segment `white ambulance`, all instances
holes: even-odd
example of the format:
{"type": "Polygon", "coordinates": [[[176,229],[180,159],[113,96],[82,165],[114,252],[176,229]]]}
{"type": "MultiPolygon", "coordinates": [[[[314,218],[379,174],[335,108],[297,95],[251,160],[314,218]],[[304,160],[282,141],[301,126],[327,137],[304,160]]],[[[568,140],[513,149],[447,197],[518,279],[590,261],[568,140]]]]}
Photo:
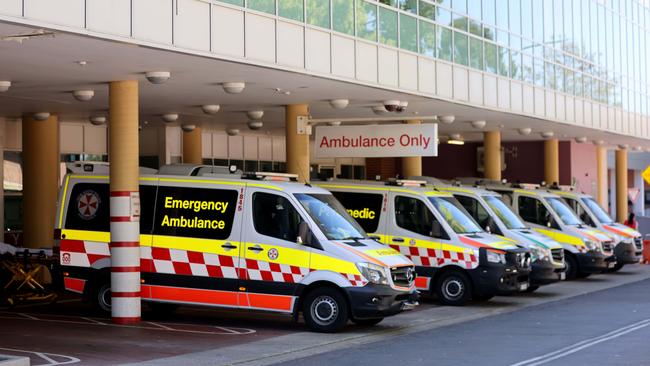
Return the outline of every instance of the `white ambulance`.
{"type": "MultiPolygon", "coordinates": [[[[270,311],[303,316],[307,325],[314,331],[331,332],[341,329],[349,319],[360,324],[376,324],[386,317],[415,307],[418,295],[414,285],[415,274],[413,263],[403,255],[372,240],[330,193],[322,189],[289,181],[295,177],[260,173],[240,175],[208,174],[201,176],[144,175],[140,179],[141,212],[140,227],[141,265],[141,299],[154,304],[187,304],[270,311]]],[[[85,174],[66,175],[60,194],[56,230],[65,287],[95,301],[103,310],[110,311],[109,188],[108,176],[85,174]]]]}
{"type": "Polygon", "coordinates": [[[567,279],[573,279],[577,277],[586,277],[592,273],[600,273],[615,266],[615,256],[613,255],[614,239],[600,230],[588,227],[573,211],[561,197],[546,190],[537,189],[532,185],[486,184],[486,188],[501,194],[505,201],[510,204],[515,212],[536,231],[550,237],[556,241],[562,244],[565,252],[566,274],[567,279]]]}
{"type": "Polygon", "coordinates": [[[463,305],[471,298],[480,301],[487,300],[499,292],[510,292],[524,291],[529,287],[530,255],[528,250],[519,247],[515,241],[492,235],[484,231],[469,215],[453,196],[426,186],[426,182],[419,181],[393,180],[388,182],[330,181],[317,184],[331,191],[349,212],[372,237],[407,256],[415,263],[417,272],[416,287],[426,293],[435,294],[441,303],[449,305],[463,305]]]}
{"type": "Polygon", "coordinates": [[[614,221],[608,214],[596,201],[592,196],[573,191],[567,191],[554,187],[551,191],[563,198],[586,225],[603,231],[615,238],[617,243],[614,249],[614,253],[616,257],[616,263],[611,270],[616,271],[620,270],[625,264],[632,264],[639,263],[642,255],[643,247],[642,235],[638,231],[614,221]]]}
{"type": "Polygon", "coordinates": [[[501,197],[498,193],[478,187],[451,185],[442,185],[438,182],[427,179],[427,182],[432,183],[440,190],[452,194],[478,223],[490,233],[512,239],[525,246],[531,251],[532,259],[532,269],[530,275],[531,285],[528,290],[530,292],[535,291],[540,286],[556,282],[565,279],[565,268],[563,246],[548,236],[536,232],[526,225],[518,215],[512,211],[511,207],[504,203],[501,197]]]}

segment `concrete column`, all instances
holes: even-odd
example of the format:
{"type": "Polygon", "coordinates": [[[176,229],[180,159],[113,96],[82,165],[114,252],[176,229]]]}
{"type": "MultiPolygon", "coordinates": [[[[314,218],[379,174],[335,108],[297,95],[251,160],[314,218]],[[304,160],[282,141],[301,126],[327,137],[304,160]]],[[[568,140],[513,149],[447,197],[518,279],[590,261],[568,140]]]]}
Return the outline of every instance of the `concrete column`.
{"type": "Polygon", "coordinates": [[[607,201],[608,181],[607,173],[607,150],[605,146],[597,146],[596,150],[597,166],[597,196],[596,198],[601,207],[607,209],[608,206],[607,201]]]}
{"type": "Polygon", "coordinates": [[[494,180],[499,181],[502,179],[501,154],[501,138],[500,131],[488,131],[484,133],[484,177],[489,180],[494,180]]]}
{"type": "Polygon", "coordinates": [[[183,130],[182,137],[183,159],[183,163],[188,164],[202,164],[203,161],[202,156],[202,132],[201,127],[197,127],[193,130],[188,132],[183,130]]]}
{"type": "MultiPolygon", "coordinates": [[[[4,157],[5,135],[6,135],[5,130],[5,119],[0,117],[0,182],[4,183],[4,157]]],[[[4,226],[4,189],[0,189],[0,228],[1,228],[0,232],[4,234],[5,227],[4,226]]],[[[3,242],[5,237],[2,237],[3,242]]]]}
{"type": "Polygon", "coordinates": [[[549,139],[544,141],[544,179],[548,186],[554,183],[559,183],[559,144],[558,139],[549,139]]]}
{"type": "Polygon", "coordinates": [[[618,222],[622,223],[627,220],[628,212],[628,172],[627,149],[617,149],[615,154],[616,174],[616,218],[618,222]]]}
{"type": "Polygon", "coordinates": [[[110,116],[109,129],[110,191],[110,231],[112,317],[113,323],[128,324],[139,322],[141,313],[140,292],[140,259],[139,226],[140,205],[139,192],[139,149],[138,142],[139,106],[138,81],[116,81],[109,84],[109,112],[110,116]]]}
{"type": "MultiPolygon", "coordinates": [[[[414,157],[402,157],[402,177],[406,178],[414,176],[422,176],[422,156],[416,156],[414,157]]],[[[418,125],[421,124],[421,120],[410,120],[405,122],[408,124],[414,124],[418,125]]]]}
{"type": "Polygon", "coordinates": [[[309,180],[310,157],[309,150],[309,135],[305,134],[299,135],[297,132],[297,116],[309,116],[309,108],[307,104],[301,104],[297,105],[287,105],[285,110],[286,140],[286,151],[287,171],[291,174],[297,174],[301,183],[309,180]]]}
{"type": "Polygon", "coordinates": [[[616,169],[608,169],[609,181],[609,214],[612,218],[616,218],[616,169]]]}
{"type": "Polygon", "coordinates": [[[59,126],[57,116],[53,115],[43,121],[35,121],[31,115],[23,117],[22,133],[23,163],[23,242],[25,247],[32,248],[51,248],[53,244],[53,233],[56,214],[56,207],[58,195],[59,181],[59,126]]]}

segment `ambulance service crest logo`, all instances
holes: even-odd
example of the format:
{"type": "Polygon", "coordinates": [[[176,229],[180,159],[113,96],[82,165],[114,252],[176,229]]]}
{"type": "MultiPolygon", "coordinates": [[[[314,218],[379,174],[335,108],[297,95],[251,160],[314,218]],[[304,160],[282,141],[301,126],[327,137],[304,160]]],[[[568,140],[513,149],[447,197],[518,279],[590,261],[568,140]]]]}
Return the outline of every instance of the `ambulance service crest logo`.
{"type": "Polygon", "coordinates": [[[98,208],[101,203],[99,196],[95,191],[87,190],[78,195],[77,200],[76,199],[79,217],[85,220],[91,220],[96,217],[98,208]]]}
{"type": "Polygon", "coordinates": [[[278,258],[279,254],[277,249],[275,248],[271,248],[268,252],[268,256],[270,260],[275,260],[278,258]]]}

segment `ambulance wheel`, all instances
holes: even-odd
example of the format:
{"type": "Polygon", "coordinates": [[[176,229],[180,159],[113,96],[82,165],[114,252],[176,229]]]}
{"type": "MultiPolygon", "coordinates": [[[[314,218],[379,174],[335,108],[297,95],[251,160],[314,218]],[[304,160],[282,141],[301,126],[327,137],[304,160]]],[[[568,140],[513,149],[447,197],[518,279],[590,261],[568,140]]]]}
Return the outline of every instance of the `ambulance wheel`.
{"type": "Polygon", "coordinates": [[[353,318],[350,320],[354,323],[358,325],[365,326],[373,326],[379,324],[385,318],[381,318],[361,319],[357,319],[353,318]]]}
{"type": "Polygon", "coordinates": [[[318,288],[308,293],[304,301],[303,308],[303,314],[305,322],[310,329],[317,332],[328,333],[337,332],[345,326],[348,320],[348,304],[344,296],[338,290],[331,288],[325,287],[323,288],[318,288]]]}
{"type": "Polygon", "coordinates": [[[572,280],[576,278],[578,271],[578,264],[576,259],[573,255],[566,251],[565,256],[565,261],[566,267],[565,271],[566,275],[566,280],[572,280]]]}
{"type": "Polygon", "coordinates": [[[454,270],[441,274],[437,279],[435,283],[435,292],[439,301],[445,305],[460,306],[466,304],[470,297],[472,292],[470,279],[467,275],[459,271],[454,270]]]}
{"type": "Polygon", "coordinates": [[[93,300],[95,304],[101,311],[107,315],[111,315],[111,290],[110,283],[104,282],[99,284],[96,288],[94,293],[93,300]]]}
{"type": "Polygon", "coordinates": [[[528,288],[524,291],[528,293],[532,293],[534,292],[538,289],[539,289],[540,286],[534,285],[532,285],[528,287],[528,288]]]}

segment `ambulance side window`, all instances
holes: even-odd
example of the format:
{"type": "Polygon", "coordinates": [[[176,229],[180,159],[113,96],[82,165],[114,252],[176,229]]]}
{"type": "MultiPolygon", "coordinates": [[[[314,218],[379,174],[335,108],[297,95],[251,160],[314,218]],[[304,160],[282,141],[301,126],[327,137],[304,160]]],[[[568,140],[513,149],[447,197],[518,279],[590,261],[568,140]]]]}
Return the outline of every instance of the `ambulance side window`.
{"type": "Polygon", "coordinates": [[[66,229],[104,232],[110,232],[109,191],[109,185],[101,183],[76,183],[72,189],[69,198],[65,226],[66,229]]]}
{"type": "Polygon", "coordinates": [[[483,205],[476,199],[462,195],[454,195],[454,196],[468,212],[481,227],[482,229],[486,229],[490,225],[490,232],[494,234],[500,235],[501,234],[499,229],[492,219],[490,221],[490,215],[485,209],[483,205]]]}
{"type": "Polygon", "coordinates": [[[298,235],[298,228],[302,218],[298,212],[287,198],[278,195],[260,192],[253,193],[253,221],[254,227],[257,233],[275,238],[292,242],[296,242],[298,235]]]}
{"type": "Polygon", "coordinates": [[[140,234],[151,234],[153,229],[154,213],[154,209],[156,202],[156,186],[144,186],[142,185],[139,187],[140,191],[140,204],[141,208],[140,225],[140,234]]]}
{"type": "Polygon", "coordinates": [[[538,199],[530,197],[524,196],[518,196],[518,206],[519,214],[523,219],[525,221],[533,223],[544,226],[546,226],[551,219],[550,213],[542,203],[538,199]]]}
{"type": "MultiPolygon", "coordinates": [[[[395,213],[396,223],[400,228],[425,236],[432,237],[433,225],[437,221],[433,214],[426,205],[425,203],[418,199],[404,196],[395,196],[395,213]]],[[[443,229],[442,235],[447,236],[443,229]]]]}
{"type": "Polygon", "coordinates": [[[579,217],[584,223],[592,227],[596,227],[595,223],[593,221],[590,216],[578,202],[579,201],[573,200],[575,199],[564,198],[564,200],[579,217]]]}
{"type": "Polygon", "coordinates": [[[367,233],[374,233],[377,231],[380,219],[383,198],[383,194],[367,193],[337,192],[332,192],[334,196],[338,199],[348,212],[359,224],[367,233]]]}
{"type": "Polygon", "coordinates": [[[231,189],[215,189],[160,186],[158,190],[153,234],[159,235],[211,239],[222,240],[229,238],[232,228],[239,194],[237,190],[231,189]]]}

